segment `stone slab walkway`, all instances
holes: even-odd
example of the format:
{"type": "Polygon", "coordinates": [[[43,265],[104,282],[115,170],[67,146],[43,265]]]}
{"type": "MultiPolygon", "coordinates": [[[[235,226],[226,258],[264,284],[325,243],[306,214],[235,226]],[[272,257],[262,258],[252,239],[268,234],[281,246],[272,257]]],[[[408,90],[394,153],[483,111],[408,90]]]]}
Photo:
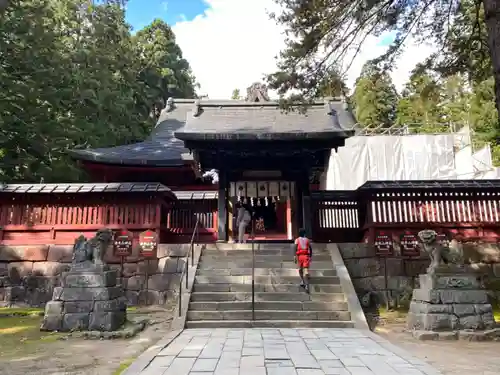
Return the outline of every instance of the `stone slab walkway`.
{"type": "Polygon", "coordinates": [[[377,335],[369,331],[353,329],[258,329],[225,329],[186,329],[169,345],[160,352],[139,375],[441,375],[438,371],[377,335]]]}

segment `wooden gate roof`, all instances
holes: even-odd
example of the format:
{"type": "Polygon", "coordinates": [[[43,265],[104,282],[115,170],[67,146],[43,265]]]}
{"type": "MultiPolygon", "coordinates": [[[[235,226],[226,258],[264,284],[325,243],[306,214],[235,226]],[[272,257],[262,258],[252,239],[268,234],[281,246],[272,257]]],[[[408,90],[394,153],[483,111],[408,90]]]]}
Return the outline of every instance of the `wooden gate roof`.
{"type": "Polygon", "coordinates": [[[279,140],[291,140],[337,138],[346,138],[354,134],[353,128],[355,124],[354,119],[344,107],[344,103],[336,98],[331,100],[313,103],[302,111],[298,108],[286,111],[281,108],[278,102],[212,101],[201,101],[194,104],[193,111],[189,113],[184,127],[175,132],[175,136],[183,140],[279,140]]]}

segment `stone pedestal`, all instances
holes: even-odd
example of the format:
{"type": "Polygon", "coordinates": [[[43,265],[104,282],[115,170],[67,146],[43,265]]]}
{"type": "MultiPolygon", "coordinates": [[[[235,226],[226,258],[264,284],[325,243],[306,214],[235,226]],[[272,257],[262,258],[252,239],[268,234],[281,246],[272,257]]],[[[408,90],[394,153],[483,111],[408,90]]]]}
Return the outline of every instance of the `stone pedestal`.
{"type": "Polygon", "coordinates": [[[54,289],[52,300],[46,304],[45,313],[41,329],[49,331],[61,331],[65,332],[78,330],[99,331],[114,331],[123,325],[126,319],[126,301],[122,286],[117,284],[117,270],[111,270],[106,264],[95,265],[91,262],[82,262],[72,266],[71,270],[62,274],[61,281],[62,285],[54,289]]]}
{"type": "Polygon", "coordinates": [[[434,274],[419,275],[420,288],[414,289],[407,321],[407,329],[412,330],[433,331],[482,330],[489,329],[495,326],[492,309],[486,291],[482,289],[477,277],[471,269],[447,266],[438,268],[434,274]]]}

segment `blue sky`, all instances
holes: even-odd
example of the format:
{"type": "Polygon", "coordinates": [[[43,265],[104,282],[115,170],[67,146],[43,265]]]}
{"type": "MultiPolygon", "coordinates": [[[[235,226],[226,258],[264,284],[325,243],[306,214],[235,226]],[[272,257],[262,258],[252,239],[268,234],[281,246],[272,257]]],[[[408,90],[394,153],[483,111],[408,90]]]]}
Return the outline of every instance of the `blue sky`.
{"type": "Polygon", "coordinates": [[[394,31],[395,32],[390,32],[382,36],[378,44],[380,46],[388,46],[395,40],[396,36],[396,32],[394,31]]]}
{"type": "Polygon", "coordinates": [[[202,0],[129,0],[127,4],[127,20],[132,26],[135,32],[152,22],[156,17],[165,20],[169,25],[173,25],[184,17],[190,21],[198,15],[203,13],[209,6],[202,0]]]}

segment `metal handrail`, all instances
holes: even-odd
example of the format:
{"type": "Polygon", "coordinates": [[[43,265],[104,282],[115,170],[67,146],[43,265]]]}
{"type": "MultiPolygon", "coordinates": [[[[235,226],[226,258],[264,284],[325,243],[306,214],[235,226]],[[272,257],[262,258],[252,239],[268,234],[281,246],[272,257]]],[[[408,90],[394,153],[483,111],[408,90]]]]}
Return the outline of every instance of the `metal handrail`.
{"type": "MultiPolygon", "coordinates": [[[[185,259],[184,270],[183,274],[185,275],[185,287],[187,291],[189,284],[189,259],[191,256],[191,266],[195,265],[194,264],[194,252],[195,238],[197,244],[199,241],[199,227],[200,221],[197,217],[193,233],[190,242],[190,251],[187,252],[185,259]]],[[[178,316],[181,317],[182,313],[182,285],[183,279],[182,274],[179,283],[179,299],[178,316]]]]}
{"type": "Polygon", "coordinates": [[[251,282],[252,288],[251,286],[252,294],[252,320],[255,321],[255,234],[254,221],[252,220],[250,239],[251,239],[252,262],[252,278],[251,282]]]}

